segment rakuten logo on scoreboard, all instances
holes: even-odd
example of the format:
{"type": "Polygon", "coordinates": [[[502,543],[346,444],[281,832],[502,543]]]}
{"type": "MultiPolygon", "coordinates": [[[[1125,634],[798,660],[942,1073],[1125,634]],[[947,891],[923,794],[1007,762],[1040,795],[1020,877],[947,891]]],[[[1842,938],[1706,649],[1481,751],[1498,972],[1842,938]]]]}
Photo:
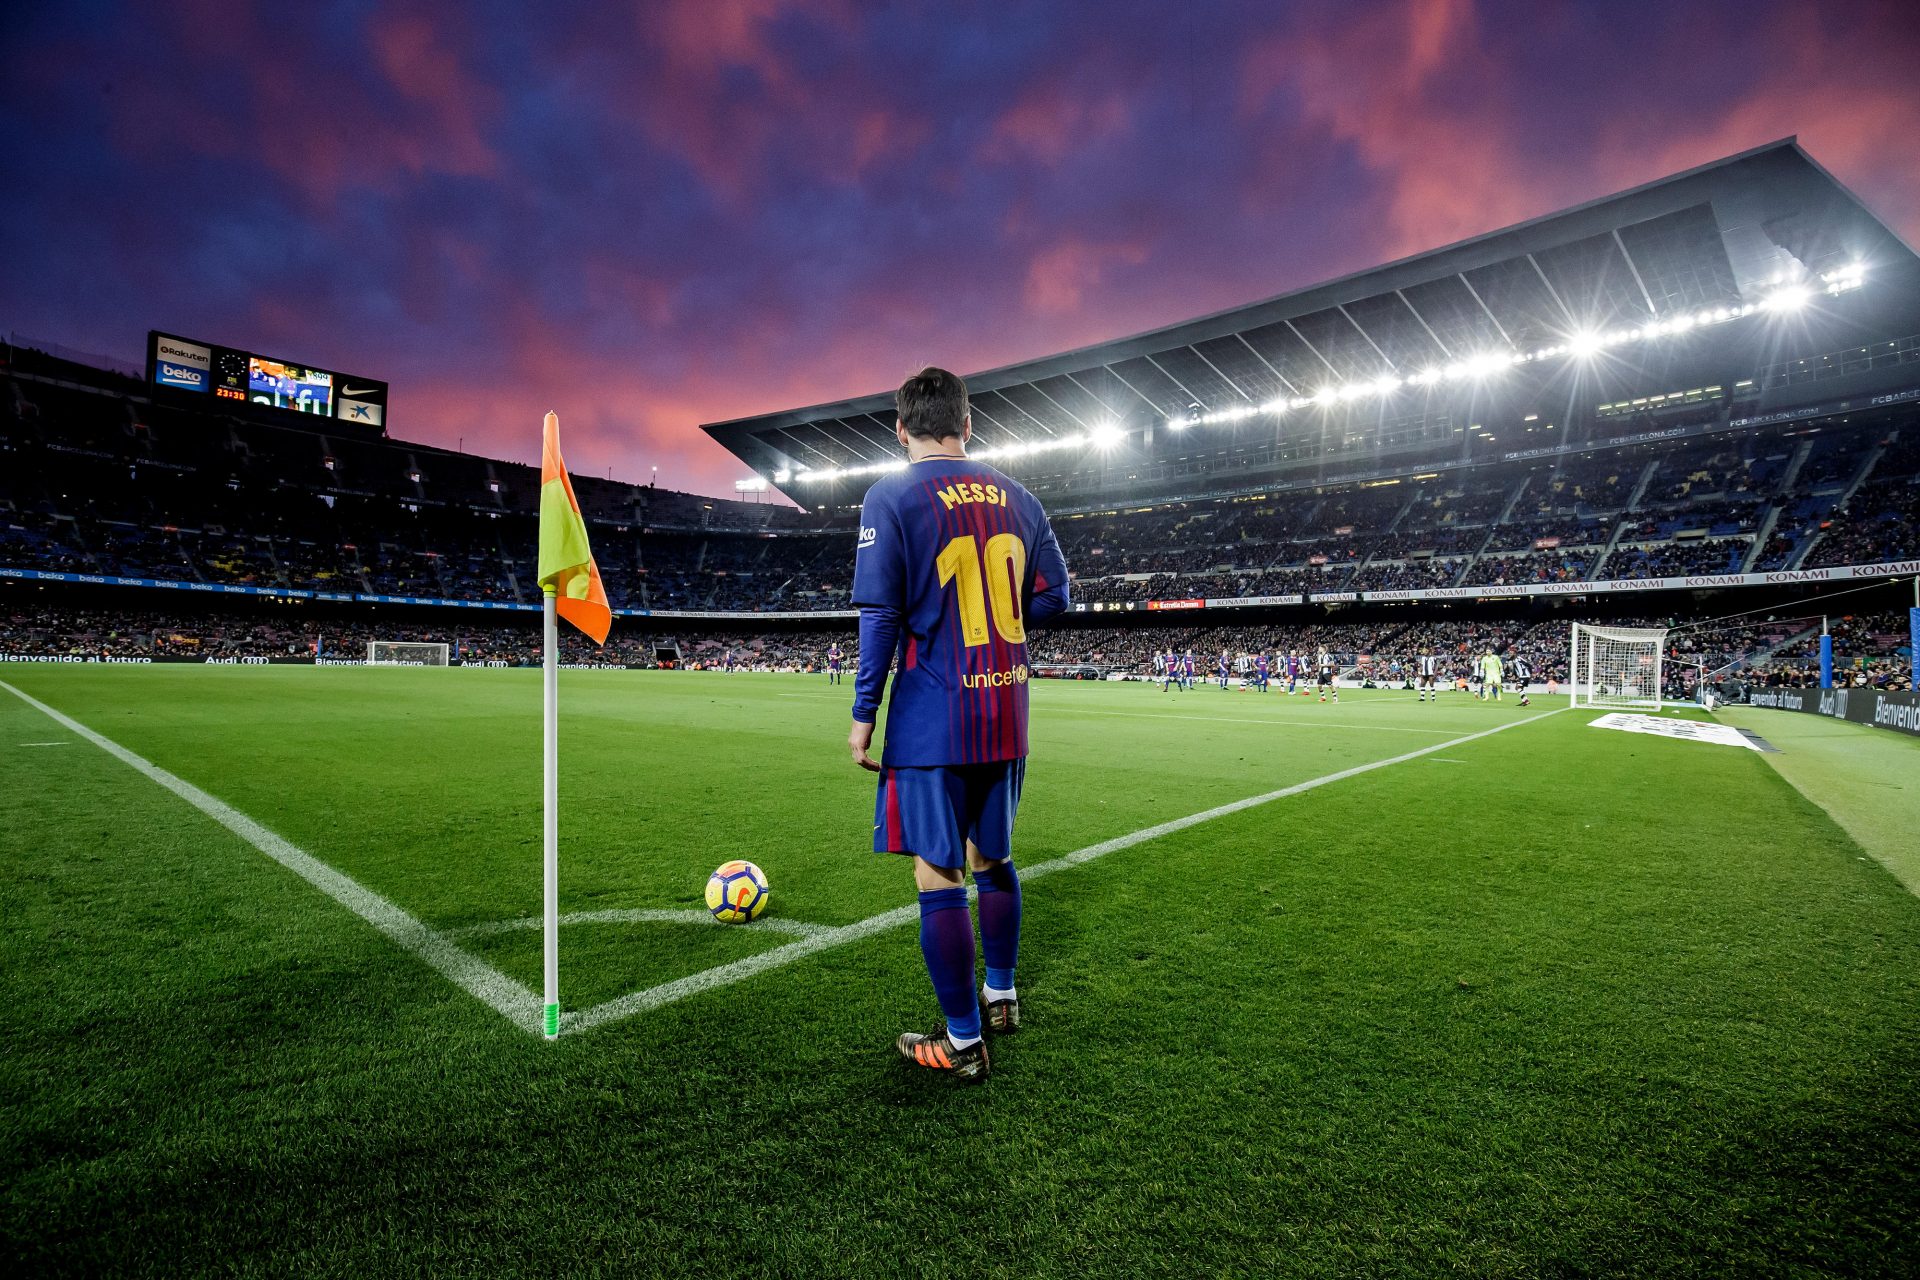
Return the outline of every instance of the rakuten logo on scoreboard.
{"type": "Polygon", "coordinates": [[[203,393],[208,387],[212,352],[209,347],[164,335],[157,335],[155,341],[154,381],[158,384],[203,393]]]}

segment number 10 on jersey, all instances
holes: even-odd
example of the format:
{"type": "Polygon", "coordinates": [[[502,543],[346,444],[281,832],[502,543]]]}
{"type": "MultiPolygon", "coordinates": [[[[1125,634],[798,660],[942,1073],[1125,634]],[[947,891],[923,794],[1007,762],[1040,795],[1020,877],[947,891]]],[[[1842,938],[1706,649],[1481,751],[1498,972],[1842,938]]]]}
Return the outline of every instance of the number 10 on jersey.
{"type": "Polygon", "coordinates": [[[1024,581],[1027,556],[1025,544],[1015,533],[998,533],[987,539],[983,551],[974,534],[952,538],[935,557],[941,586],[954,581],[963,637],[967,648],[989,643],[989,613],[993,629],[1005,643],[1024,644],[1025,636],[1017,591],[1024,581]]]}

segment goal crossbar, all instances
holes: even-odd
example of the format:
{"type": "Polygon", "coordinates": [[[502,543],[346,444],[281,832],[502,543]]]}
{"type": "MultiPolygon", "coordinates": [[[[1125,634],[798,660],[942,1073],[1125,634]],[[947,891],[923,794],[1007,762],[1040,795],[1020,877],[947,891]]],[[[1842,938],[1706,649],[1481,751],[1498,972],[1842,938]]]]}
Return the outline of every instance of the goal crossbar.
{"type": "Polygon", "coordinates": [[[1664,656],[1668,629],[1611,627],[1575,622],[1571,625],[1569,675],[1570,706],[1661,711],[1663,704],[1664,656]]]}
{"type": "Polygon", "coordinates": [[[415,642],[388,640],[369,640],[367,648],[366,664],[370,666],[435,666],[444,667],[449,665],[449,645],[442,642],[415,642]]]}

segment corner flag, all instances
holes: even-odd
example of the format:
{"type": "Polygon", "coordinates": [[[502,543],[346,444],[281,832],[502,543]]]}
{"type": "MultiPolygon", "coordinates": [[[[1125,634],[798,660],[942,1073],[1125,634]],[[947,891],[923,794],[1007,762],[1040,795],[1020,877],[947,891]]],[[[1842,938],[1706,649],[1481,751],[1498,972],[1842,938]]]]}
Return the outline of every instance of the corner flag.
{"type": "Polygon", "coordinates": [[[611,613],[605,588],[591,552],[586,526],[561,454],[556,413],[549,411],[544,418],[537,579],[544,592],[555,598],[558,614],[599,644],[604,644],[610,628],[611,613]]]}
{"type": "Polygon", "coordinates": [[[557,415],[550,411],[544,417],[541,497],[538,534],[537,577],[543,592],[543,712],[544,996],[542,1030],[547,1039],[558,1038],[560,1021],[558,962],[558,801],[557,708],[558,638],[556,618],[561,616],[600,645],[610,631],[611,613],[603,582],[591,554],[585,522],[560,452],[557,415]]]}

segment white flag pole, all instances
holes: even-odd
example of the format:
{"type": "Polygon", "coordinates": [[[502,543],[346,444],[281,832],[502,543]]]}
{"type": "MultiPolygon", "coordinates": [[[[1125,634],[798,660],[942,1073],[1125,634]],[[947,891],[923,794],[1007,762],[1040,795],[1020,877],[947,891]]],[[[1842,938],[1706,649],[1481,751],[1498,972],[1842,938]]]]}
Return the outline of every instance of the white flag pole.
{"type": "Polygon", "coordinates": [[[544,591],[543,636],[543,764],[544,910],[544,1036],[551,1041],[559,1035],[559,965],[557,753],[557,644],[556,599],[554,588],[544,591]]]}

